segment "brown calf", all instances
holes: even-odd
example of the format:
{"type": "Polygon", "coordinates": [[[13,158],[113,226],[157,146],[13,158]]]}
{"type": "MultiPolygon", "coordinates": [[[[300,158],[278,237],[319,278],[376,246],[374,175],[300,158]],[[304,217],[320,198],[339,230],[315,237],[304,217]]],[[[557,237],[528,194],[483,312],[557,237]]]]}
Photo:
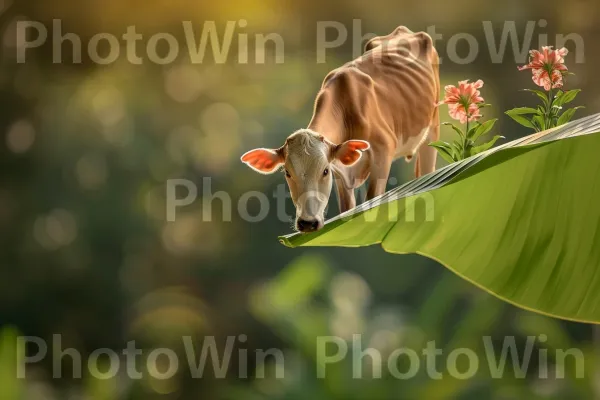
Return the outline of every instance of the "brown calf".
{"type": "Polygon", "coordinates": [[[436,105],[440,92],[438,56],[431,39],[425,32],[413,33],[405,27],[399,27],[387,36],[373,38],[366,45],[363,56],[329,73],[325,79],[317,96],[312,120],[307,127],[290,135],[283,146],[277,149],[256,149],[243,154],[242,161],[260,173],[271,173],[283,167],[296,210],[296,229],[305,232],[317,230],[323,226],[324,214],[335,177],[340,210],[344,212],[356,206],[354,190],[368,179],[367,200],[384,193],[392,162],[403,156],[408,162],[415,156],[415,177],[435,171],[437,152],[427,144],[439,139],[439,117],[436,105]]]}

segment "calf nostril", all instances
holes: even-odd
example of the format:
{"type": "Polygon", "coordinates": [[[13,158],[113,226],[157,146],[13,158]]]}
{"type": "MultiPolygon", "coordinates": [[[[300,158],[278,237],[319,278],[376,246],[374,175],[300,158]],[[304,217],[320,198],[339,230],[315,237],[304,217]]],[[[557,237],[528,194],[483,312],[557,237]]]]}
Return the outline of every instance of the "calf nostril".
{"type": "Polygon", "coordinates": [[[297,223],[299,231],[306,231],[309,226],[309,222],[305,220],[301,219],[299,219],[297,223]]]}
{"type": "Polygon", "coordinates": [[[308,232],[313,231],[318,229],[319,224],[318,220],[310,220],[310,221],[302,219],[298,219],[297,224],[298,230],[305,232],[308,232]]]}

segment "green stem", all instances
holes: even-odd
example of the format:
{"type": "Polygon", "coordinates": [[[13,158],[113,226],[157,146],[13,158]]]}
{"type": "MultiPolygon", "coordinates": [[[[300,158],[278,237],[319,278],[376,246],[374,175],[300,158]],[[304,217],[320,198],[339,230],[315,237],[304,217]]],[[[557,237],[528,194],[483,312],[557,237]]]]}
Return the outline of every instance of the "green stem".
{"type": "Polygon", "coordinates": [[[551,114],[552,108],[553,98],[553,94],[552,85],[550,89],[548,92],[548,107],[546,111],[546,119],[545,123],[546,125],[546,129],[548,129],[552,128],[551,124],[552,124],[551,114]]]}
{"type": "Polygon", "coordinates": [[[465,136],[463,140],[463,159],[466,159],[467,157],[467,138],[469,131],[469,121],[467,117],[465,136]]]}

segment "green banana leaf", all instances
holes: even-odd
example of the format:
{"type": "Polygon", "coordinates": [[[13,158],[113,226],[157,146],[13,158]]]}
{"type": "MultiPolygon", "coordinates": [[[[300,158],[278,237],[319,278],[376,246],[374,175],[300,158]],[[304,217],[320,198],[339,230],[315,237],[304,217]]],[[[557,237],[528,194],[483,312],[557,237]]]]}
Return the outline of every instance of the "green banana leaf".
{"type": "Polygon", "coordinates": [[[519,307],[558,318],[589,323],[600,323],[600,113],[559,127],[510,142],[444,168],[394,189],[328,221],[322,230],[308,234],[294,234],[280,237],[280,241],[289,247],[306,246],[339,246],[356,247],[380,244],[385,251],[398,254],[417,253],[435,260],[466,280],[494,295],[519,307]]]}

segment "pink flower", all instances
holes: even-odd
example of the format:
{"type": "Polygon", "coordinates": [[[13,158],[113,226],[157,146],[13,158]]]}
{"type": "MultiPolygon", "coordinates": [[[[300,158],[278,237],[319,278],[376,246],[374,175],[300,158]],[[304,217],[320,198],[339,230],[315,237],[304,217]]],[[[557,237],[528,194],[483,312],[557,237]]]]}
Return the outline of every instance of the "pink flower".
{"type": "Polygon", "coordinates": [[[568,50],[564,47],[554,51],[551,46],[543,46],[541,52],[537,50],[530,51],[530,59],[528,64],[519,68],[520,71],[528,69],[532,69],[532,78],[535,84],[542,87],[547,91],[556,88],[561,88],[563,85],[563,76],[568,70],[564,63],[564,57],[568,54],[568,50]]]}
{"type": "Polygon", "coordinates": [[[478,104],[484,102],[483,96],[482,98],[479,90],[484,84],[483,80],[479,80],[473,83],[469,83],[468,80],[458,82],[458,87],[451,85],[445,86],[445,99],[437,105],[446,104],[449,106],[449,115],[454,119],[458,120],[462,123],[479,119],[481,116],[478,104]]]}
{"type": "Polygon", "coordinates": [[[464,124],[468,121],[473,121],[478,119],[482,117],[479,108],[477,104],[471,104],[466,110],[463,104],[450,104],[449,107],[449,113],[450,117],[456,120],[460,120],[460,123],[464,124]]]}

